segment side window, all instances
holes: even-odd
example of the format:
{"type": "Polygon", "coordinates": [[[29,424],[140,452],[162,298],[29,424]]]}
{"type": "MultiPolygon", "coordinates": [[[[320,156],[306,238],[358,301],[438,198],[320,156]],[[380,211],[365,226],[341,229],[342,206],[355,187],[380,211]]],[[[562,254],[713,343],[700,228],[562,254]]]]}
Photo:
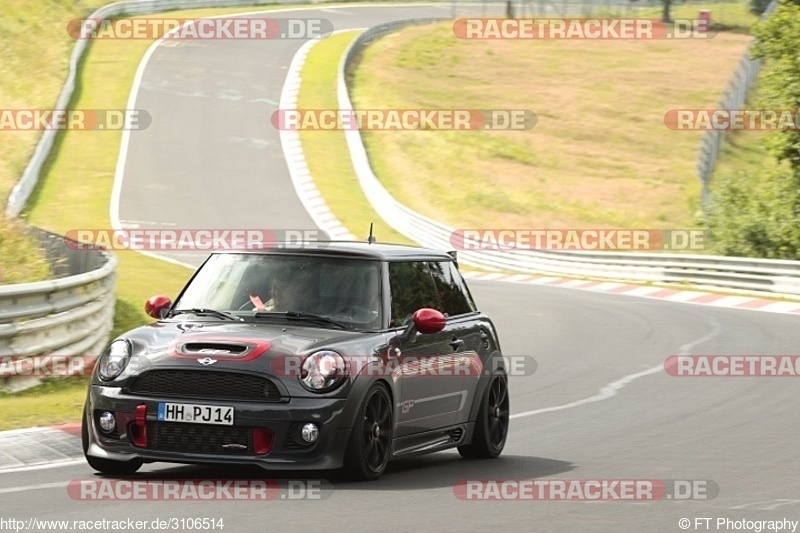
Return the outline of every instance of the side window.
{"type": "Polygon", "coordinates": [[[412,315],[418,308],[427,307],[441,310],[436,290],[427,262],[390,262],[389,267],[389,273],[391,296],[391,310],[392,314],[391,327],[404,326],[410,321],[412,315]]]}
{"type": "Polygon", "coordinates": [[[476,310],[474,303],[471,298],[462,277],[453,263],[444,261],[446,262],[431,262],[429,265],[438,293],[443,305],[443,312],[450,316],[455,316],[472,312],[476,310]]]}

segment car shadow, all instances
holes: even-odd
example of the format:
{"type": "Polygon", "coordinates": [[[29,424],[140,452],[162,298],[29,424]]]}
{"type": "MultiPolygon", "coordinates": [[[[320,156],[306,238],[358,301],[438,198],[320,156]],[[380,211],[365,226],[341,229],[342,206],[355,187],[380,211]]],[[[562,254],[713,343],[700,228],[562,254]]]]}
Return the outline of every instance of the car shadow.
{"type": "Polygon", "coordinates": [[[335,485],[338,490],[400,490],[452,487],[459,481],[467,480],[506,479],[530,479],[557,475],[574,470],[576,466],[571,462],[538,457],[515,455],[504,455],[496,459],[484,460],[464,460],[456,453],[441,453],[433,455],[398,460],[391,463],[384,475],[379,481],[370,483],[352,482],[339,478],[335,485]]]}
{"type": "Polygon", "coordinates": [[[339,471],[270,471],[252,466],[216,466],[194,465],[159,467],[153,470],[148,469],[126,479],[158,481],[177,480],[210,480],[265,479],[273,480],[283,489],[291,482],[322,481],[322,490],[395,491],[418,489],[452,487],[460,480],[503,479],[529,479],[545,477],[566,473],[576,469],[575,463],[554,459],[516,455],[505,455],[491,460],[464,460],[456,452],[443,452],[433,455],[402,459],[391,462],[383,477],[373,482],[360,482],[350,481],[339,471]]]}

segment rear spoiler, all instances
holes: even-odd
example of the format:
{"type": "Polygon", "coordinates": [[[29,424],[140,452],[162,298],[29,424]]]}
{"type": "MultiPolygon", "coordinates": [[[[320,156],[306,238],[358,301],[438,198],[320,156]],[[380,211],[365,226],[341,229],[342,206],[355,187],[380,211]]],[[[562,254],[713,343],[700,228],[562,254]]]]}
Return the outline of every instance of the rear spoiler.
{"type": "Polygon", "coordinates": [[[452,257],[454,264],[455,262],[456,267],[458,267],[457,251],[455,250],[451,250],[446,253],[452,257]]]}

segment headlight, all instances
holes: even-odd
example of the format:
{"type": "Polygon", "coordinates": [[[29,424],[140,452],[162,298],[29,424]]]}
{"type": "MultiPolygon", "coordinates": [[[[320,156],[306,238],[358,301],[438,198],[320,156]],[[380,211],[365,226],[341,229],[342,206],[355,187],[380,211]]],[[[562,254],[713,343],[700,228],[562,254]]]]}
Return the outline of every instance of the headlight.
{"type": "Polygon", "coordinates": [[[101,356],[98,368],[98,374],[101,380],[106,381],[110,381],[117,378],[123,372],[129,361],[131,356],[131,348],[129,343],[124,340],[118,340],[111,343],[101,356]]]}
{"type": "Polygon", "coordinates": [[[342,381],[346,374],[345,362],[341,355],[335,352],[328,350],[323,350],[310,355],[304,360],[300,377],[301,383],[307,388],[316,392],[321,392],[329,390],[339,385],[342,381]]]}

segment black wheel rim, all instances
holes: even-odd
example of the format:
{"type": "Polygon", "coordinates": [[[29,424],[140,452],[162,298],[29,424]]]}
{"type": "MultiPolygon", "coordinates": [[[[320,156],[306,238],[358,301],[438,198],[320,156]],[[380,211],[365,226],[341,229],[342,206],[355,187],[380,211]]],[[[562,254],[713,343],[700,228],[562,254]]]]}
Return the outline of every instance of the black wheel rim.
{"type": "Polygon", "coordinates": [[[506,438],[509,420],[509,401],[506,380],[498,377],[494,379],[490,386],[488,398],[488,430],[489,442],[495,450],[500,449],[503,445],[506,438]]]}
{"type": "Polygon", "coordinates": [[[392,413],[389,399],[383,391],[377,389],[369,398],[365,407],[363,427],[364,458],[368,467],[374,472],[380,472],[388,461],[392,432],[392,413]]]}

